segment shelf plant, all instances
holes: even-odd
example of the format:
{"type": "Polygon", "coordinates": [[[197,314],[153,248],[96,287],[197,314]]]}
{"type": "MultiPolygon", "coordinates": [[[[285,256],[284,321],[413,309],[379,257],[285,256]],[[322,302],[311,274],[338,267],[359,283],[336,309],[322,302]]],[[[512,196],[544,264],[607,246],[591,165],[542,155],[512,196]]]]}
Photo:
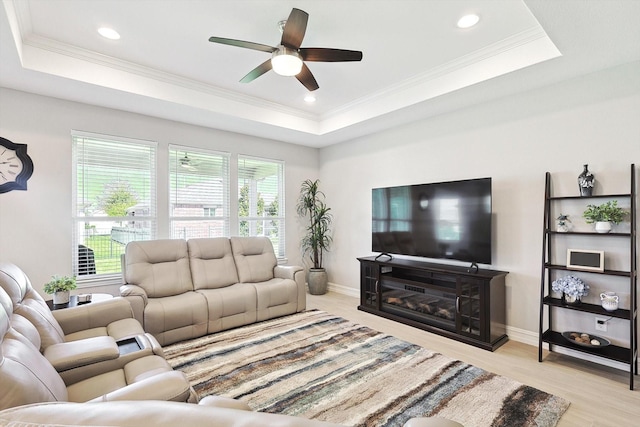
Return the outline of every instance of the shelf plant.
{"type": "Polygon", "coordinates": [[[611,229],[611,223],[618,224],[622,222],[628,213],[622,208],[618,206],[617,200],[613,200],[599,205],[587,205],[587,209],[583,213],[583,217],[588,224],[596,223],[596,232],[608,233],[611,229]]]}

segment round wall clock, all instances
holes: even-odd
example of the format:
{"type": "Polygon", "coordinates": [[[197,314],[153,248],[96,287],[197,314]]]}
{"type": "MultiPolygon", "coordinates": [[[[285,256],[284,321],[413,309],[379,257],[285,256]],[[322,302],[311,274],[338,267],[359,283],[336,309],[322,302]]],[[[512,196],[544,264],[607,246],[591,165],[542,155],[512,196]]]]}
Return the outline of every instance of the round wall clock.
{"type": "Polygon", "coordinates": [[[0,193],[5,193],[14,190],[27,190],[27,181],[31,176],[33,172],[33,163],[27,152],[27,144],[16,144],[4,138],[0,137],[0,193]]]}

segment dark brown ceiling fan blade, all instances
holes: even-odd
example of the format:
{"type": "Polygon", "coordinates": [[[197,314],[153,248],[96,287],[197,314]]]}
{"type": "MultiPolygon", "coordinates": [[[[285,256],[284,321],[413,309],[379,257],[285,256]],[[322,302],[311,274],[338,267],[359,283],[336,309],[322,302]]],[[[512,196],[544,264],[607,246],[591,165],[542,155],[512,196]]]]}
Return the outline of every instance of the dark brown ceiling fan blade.
{"type": "Polygon", "coordinates": [[[319,86],[309,68],[303,63],[302,69],[300,73],[295,76],[307,89],[307,90],[311,91],[318,90],[319,86]]]}
{"type": "Polygon", "coordinates": [[[256,67],[240,80],[241,83],[248,83],[254,80],[272,69],[271,60],[272,59],[268,59],[268,60],[256,67]]]}
{"type": "Polygon", "coordinates": [[[215,37],[211,36],[209,39],[210,42],[234,46],[271,53],[278,49],[278,48],[262,44],[251,42],[227,38],[215,37]]]}
{"type": "Polygon", "coordinates": [[[308,14],[300,9],[293,8],[288,18],[284,27],[281,42],[281,44],[289,48],[298,49],[300,46],[304,37],[306,30],[308,18],[308,14]]]}
{"type": "Polygon", "coordinates": [[[363,55],[361,51],[356,51],[339,49],[325,48],[301,48],[299,52],[304,61],[327,62],[335,62],[358,61],[362,60],[363,55]]]}

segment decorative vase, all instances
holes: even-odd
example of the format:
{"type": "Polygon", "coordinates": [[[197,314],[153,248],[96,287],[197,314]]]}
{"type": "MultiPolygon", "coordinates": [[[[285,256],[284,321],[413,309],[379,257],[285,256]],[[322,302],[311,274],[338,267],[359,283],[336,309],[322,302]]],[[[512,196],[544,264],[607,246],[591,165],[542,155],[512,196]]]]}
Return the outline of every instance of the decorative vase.
{"type": "Polygon", "coordinates": [[[588,165],[585,163],[583,172],[578,176],[578,181],[580,193],[581,197],[588,197],[592,196],[593,189],[594,185],[595,177],[588,169],[588,165]]]}
{"type": "Polygon", "coordinates": [[[619,301],[619,297],[613,292],[604,292],[600,294],[601,302],[602,307],[607,311],[614,311],[618,309],[619,301]]]}
{"type": "Polygon", "coordinates": [[[328,280],[326,270],[323,268],[310,268],[308,275],[308,281],[309,293],[313,295],[324,295],[327,291],[328,280]]]}
{"type": "Polygon", "coordinates": [[[56,305],[65,304],[69,303],[70,299],[70,291],[58,291],[53,294],[53,304],[56,305]]]}
{"type": "Polygon", "coordinates": [[[595,231],[598,233],[608,233],[611,231],[612,227],[610,222],[606,221],[599,221],[595,223],[595,231]]]}
{"type": "Polygon", "coordinates": [[[562,304],[565,305],[579,305],[581,302],[581,298],[580,296],[576,296],[570,295],[563,293],[562,298],[562,304]]]}

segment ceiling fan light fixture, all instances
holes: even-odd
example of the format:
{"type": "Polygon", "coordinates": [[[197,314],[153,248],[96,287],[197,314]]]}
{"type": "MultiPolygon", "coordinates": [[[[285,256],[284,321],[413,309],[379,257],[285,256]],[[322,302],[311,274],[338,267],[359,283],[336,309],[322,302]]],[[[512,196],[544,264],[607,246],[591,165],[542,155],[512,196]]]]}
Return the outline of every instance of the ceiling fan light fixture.
{"type": "Polygon", "coordinates": [[[273,71],[282,76],[295,76],[302,70],[303,62],[301,57],[296,50],[281,46],[272,54],[271,64],[273,71]]]}

